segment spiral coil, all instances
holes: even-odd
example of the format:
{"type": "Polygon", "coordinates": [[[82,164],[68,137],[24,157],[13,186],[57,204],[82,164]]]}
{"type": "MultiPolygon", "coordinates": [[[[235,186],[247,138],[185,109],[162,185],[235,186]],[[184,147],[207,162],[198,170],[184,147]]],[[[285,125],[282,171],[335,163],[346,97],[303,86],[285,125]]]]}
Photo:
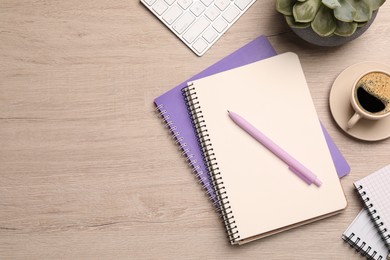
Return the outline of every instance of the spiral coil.
{"type": "Polygon", "coordinates": [[[378,256],[378,252],[374,250],[363,241],[361,241],[360,237],[358,237],[353,233],[352,233],[347,237],[348,236],[343,236],[342,239],[358,252],[363,256],[370,260],[384,260],[383,256],[379,255],[378,256]],[[361,244],[358,243],[361,242],[361,244]]]}
{"type": "Polygon", "coordinates": [[[177,127],[165,108],[164,104],[160,104],[155,107],[159,117],[161,117],[164,124],[168,129],[170,134],[178,148],[180,149],[182,156],[184,156],[186,162],[190,168],[197,180],[202,186],[201,186],[207,195],[208,199],[212,202],[216,210],[219,212],[219,208],[218,203],[214,200],[212,195],[209,191],[210,186],[209,182],[204,181],[208,173],[203,171],[200,166],[195,159],[193,159],[194,155],[190,152],[192,151],[187,147],[187,144],[184,139],[180,134],[180,133],[177,129],[177,127]]]}
{"type": "Polygon", "coordinates": [[[202,110],[195,89],[191,83],[188,87],[184,88],[182,92],[186,102],[188,110],[192,120],[194,128],[196,132],[208,171],[209,171],[212,183],[217,196],[217,200],[220,210],[220,215],[226,228],[228,237],[231,244],[236,244],[240,238],[240,237],[234,217],[226,191],[222,177],[220,173],[217,161],[204,118],[202,110]]]}
{"type": "Polygon", "coordinates": [[[388,248],[390,247],[390,232],[384,227],[384,223],[382,222],[380,217],[377,213],[377,211],[374,207],[374,206],[370,201],[370,199],[365,191],[362,185],[359,185],[359,186],[355,188],[360,195],[363,200],[364,206],[371,218],[374,223],[375,226],[381,235],[383,241],[384,241],[388,248]]]}

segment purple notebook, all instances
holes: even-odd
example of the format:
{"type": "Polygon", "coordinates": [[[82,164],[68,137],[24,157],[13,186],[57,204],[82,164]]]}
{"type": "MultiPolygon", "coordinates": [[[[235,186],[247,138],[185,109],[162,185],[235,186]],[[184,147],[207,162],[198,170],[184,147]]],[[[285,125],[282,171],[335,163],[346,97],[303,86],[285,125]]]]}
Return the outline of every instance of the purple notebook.
{"type": "MultiPolygon", "coordinates": [[[[265,36],[261,36],[221,60],[188,80],[155,99],[155,104],[164,121],[168,127],[170,132],[186,159],[192,170],[195,174],[214,203],[216,204],[217,199],[211,183],[210,177],[203,159],[202,151],[200,147],[189,115],[187,109],[181,90],[187,86],[187,82],[205,77],[254,62],[274,56],[277,54],[265,36]]],[[[326,139],[337,171],[340,178],[348,174],[351,169],[345,159],[323,126],[322,127],[326,139]]]]}

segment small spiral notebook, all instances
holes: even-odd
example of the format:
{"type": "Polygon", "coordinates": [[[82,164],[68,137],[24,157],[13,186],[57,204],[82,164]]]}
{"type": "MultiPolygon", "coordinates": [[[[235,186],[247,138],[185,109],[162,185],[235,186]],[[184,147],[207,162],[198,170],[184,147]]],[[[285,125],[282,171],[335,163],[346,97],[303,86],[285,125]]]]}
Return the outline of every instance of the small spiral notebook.
{"type": "Polygon", "coordinates": [[[346,200],[311,98],[309,90],[297,55],[289,52],[271,58],[190,82],[183,91],[212,181],[222,213],[224,222],[231,244],[242,244],[336,214],[346,207],[346,200]],[[295,158],[314,172],[323,182],[321,187],[309,186],[289,170],[283,162],[233,123],[228,116],[228,108],[240,114],[295,158]]]}
{"type": "Polygon", "coordinates": [[[367,211],[379,232],[384,242],[389,249],[390,247],[390,165],[385,167],[354,183],[355,187],[359,193],[367,211]]]}
{"type": "Polygon", "coordinates": [[[382,238],[370,217],[366,209],[362,209],[358,215],[343,234],[342,236],[343,240],[347,243],[363,256],[367,257],[368,259],[375,260],[381,260],[390,259],[390,258],[385,258],[388,256],[389,252],[382,238]]]}
{"type": "Polygon", "coordinates": [[[379,260],[390,259],[390,234],[389,230],[390,226],[390,165],[389,165],[381,169],[354,183],[355,187],[359,193],[359,195],[363,201],[365,207],[359,214],[343,234],[342,238],[352,247],[369,259],[379,260]]]}
{"type": "MultiPolygon", "coordinates": [[[[158,97],[154,101],[158,111],[161,115],[169,131],[182,152],[182,153],[208,195],[215,205],[217,205],[217,199],[211,183],[207,168],[202,158],[202,153],[195,133],[192,128],[191,120],[188,114],[181,90],[187,86],[187,82],[198,79],[238,67],[246,65],[276,55],[275,51],[265,36],[260,36],[226,57],[217,62],[198,74],[158,97]]],[[[323,132],[333,159],[334,164],[340,178],[346,176],[350,171],[349,165],[328,133],[324,126],[322,128],[323,132]]]]}

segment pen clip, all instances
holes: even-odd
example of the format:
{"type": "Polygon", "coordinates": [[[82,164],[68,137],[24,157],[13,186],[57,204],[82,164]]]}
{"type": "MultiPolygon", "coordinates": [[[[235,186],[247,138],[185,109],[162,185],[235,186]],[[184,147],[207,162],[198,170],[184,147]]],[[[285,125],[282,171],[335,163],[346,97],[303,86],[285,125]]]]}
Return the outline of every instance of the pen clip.
{"type": "Polygon", "coordinates": [[[291,166],[289,166],[289,170],[296,174],[297,175],[304,181],[309,185],[311,185],[313,182],[310,180],[304,175],[296,169],[291,166]]]}

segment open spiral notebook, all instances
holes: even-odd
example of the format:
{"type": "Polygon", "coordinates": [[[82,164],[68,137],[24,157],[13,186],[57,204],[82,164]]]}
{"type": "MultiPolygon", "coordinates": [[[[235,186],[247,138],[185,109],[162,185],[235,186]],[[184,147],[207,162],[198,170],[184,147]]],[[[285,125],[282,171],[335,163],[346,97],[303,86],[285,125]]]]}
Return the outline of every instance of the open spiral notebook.
{"type": "Polygon", "coordinates": [[[293,53],[285,53],[261,61],[190,82],[183,91],[212,181],[222,213],[224,222],[231,244],[242,244],[336,214],[345,208],[347,203],[312,100],[298,56],[293,53]],[[319,187],[308,185],[289,170],[285,163],[234,124],[229,118],[227,112],[230,108],[244,117],[292,156],[314,172],[324,183],[319,187]]]}

